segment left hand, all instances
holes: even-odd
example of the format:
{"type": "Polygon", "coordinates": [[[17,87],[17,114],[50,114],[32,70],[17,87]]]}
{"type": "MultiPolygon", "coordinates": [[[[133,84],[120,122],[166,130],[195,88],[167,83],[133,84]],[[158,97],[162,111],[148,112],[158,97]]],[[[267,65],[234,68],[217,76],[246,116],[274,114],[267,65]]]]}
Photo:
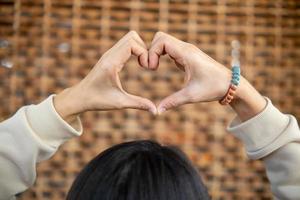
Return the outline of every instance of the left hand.
{"type": "Polygon", "coordinates": [[[152,42],[151,47],[149,50],[149,68],[154,70],[159,67],[159,57],[165,54],[169,55],[175,62],[178,68],[185,72],[185,82],[182,89],[163,99],[158,106],[158,113],[160,114],[168,110],[185,104],[201,102],[207,102],[219,100],[226,94],[231,80],[231,71],[223,65],[217,62],[195,46],[180,40],[172,36],[162,32],[157,32],[152,42]]]}
{"type": "MultiPolygon", "coordinates": [[[[159,114],[160,114],[167,110],[186,104],[192,103],[216,101],[224,97],[230,84],[231,78],[231,71],[223,65],[217,62],[195,46],[193,45],[177,39],[165,33],[158,32],[153,39],[151,47],[149,50],[149,69],[157,69],[159,65],[159,59],[161,55],[168,54],[175,62],[178,68],[179,68],[185,72],[185,83],[182,89],[167,97],[160,102],[157,109],[159,114]]],[[[230,104],[242,120],[247,120],[261,112],[266,105],[266,101],[259,93],[245,78],[241,76],[241,81],[236,93],[235,99],[230,104]]]]}

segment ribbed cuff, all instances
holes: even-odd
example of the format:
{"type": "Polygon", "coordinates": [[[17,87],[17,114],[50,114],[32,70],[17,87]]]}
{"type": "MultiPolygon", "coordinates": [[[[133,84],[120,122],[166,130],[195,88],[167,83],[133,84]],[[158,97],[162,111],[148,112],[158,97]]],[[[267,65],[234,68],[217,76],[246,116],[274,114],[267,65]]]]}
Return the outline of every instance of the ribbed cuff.
{"type": "Polygon", "coordinates": [[[297,123],[295,118],[290,115],[286,115],[282,113],[275,107],[267,97],[267,105],[263,111],[254,117],[246,121],[241,123],[241,120],[237,117],[234,119],[227,129],[230,132],[242,141],[245,145],[248,156],[252,159],[259,159],[266,156],[279,148],[284,145],[292,141],[300,140],[300,135],[298,135],[292,130],[296,130],[297,123]]]}
{"type": "Polygon", "coordinates": [[[27,118],[29,123],[34,131],[40,138],[44,142],[48,145],[56,148],[63,143],[69,139],[73,137],[80,136],[82,133],[82,125],[79,117],[77,117],[77,122],[79,125],[79,130],[74,129],[74,128],[61,118],[61,116],[57,113],[53,104],[53,99],[54,95],[52,95],[38,105],[32,105],[27,107],[26,112],[27,118]]]}

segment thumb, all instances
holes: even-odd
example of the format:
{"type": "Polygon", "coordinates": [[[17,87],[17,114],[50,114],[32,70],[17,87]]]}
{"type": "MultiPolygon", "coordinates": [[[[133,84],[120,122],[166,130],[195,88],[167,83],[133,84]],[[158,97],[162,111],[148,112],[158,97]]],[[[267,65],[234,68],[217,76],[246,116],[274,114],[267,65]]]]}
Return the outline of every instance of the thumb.
{"type": "Polygon", "coordinates": [[[150,111],[153,115],[157,114],[157,110],[155,104],[151,101],[145,98],[133,95],[126,93],[125,92],[126,98],[126,99],[123,104],[124,108],[128,108],[144,110],[150,111]]]}
{"type": "Polygon", "coordinates": [[[166,111],[172,108],[178,107],[178,106],[189,103],[190,102],[189,95],[187,95],[187,92],[185,88],[178,91],[162,100],[157,109],[158,114],[161,114],[166,111]]]}

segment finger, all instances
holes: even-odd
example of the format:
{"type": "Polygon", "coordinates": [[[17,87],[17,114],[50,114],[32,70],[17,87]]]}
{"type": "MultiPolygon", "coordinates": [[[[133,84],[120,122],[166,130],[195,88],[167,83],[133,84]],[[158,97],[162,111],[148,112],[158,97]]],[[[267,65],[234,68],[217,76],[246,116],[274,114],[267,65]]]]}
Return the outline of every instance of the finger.
{"type": "Polygon", "coordinates": [[[156,70],[158,68],[159,64],[160,54],[157,53],[153,51],[149,51],[148,54],[149,61],[148,62],[149,69],[156,70]]]}
{"type": "Polygon", "coordinates": [[[157,33],[156,33],[151,43],[151,46],[148,52],[149,56],[149,68],[153,70],[157,69],[159,65],[159,60],[160,56],[164,54],[165,52],[164,47],[165,49],[165,44],[163,43],[157,43],[158,38],[162,37],[161,36],[161,33],[159,32],[157,33]]]}
{"type": "Polygon", "coordinates": [[[138,58],[139,63],[141,67],[148,68],[148,50],[141,46],[140,44],[136,43],[132,43],[131,46],[131,54],[137,56],[138,58]]]}
{"type": "Polygon", "coordinates": [[[152,42],[151,46],[149,50],[149,68],[154,69],[158,68],[159,61],[159,57],[162,55],[167,54],[177,62],[183,65],[182,61],[181,63],[183,51],[182,47],[183,41],[181,41],[167,34],[160,32],[158,32],[155,36],[152,42]]]}
{"type": "Polygon", "coordinates": [[[133,34],[133,39],[137,41],[138,44],[139,42],[140,46],[141,46],[146,49],[147,49],[147,46],[143,40],[139,35],[138,33],[134,31],[133,34]]]}
{"type": "MultiPolygon", "coordinates": [[[[134,55],[138,57],[138,59],[140,66],[145,67],[143,68],[148,68],[148,50],[141,44],[134,39],[130,39],[125,45],[128,45],[130,47],[131,55],[134,55]]],[[[126,62],[129,58],[125,61],[126,62]]]]}
{"type": "Polygon", "coordinates": [[[152,114],[156,115],[157,113],[156,105],[151,101],[145,98],[140,97],[138,96],[132,95],[128,93],[123,89],[119,76],[116,76],[115,82],[120,92],[118,97],[117,99],[119,103],[120,107],[118,108],[128,108],[144,110],[150,111],[152,114]]]}
{"type": "MultiPolygon", "coordinates": [[[[136,42],[138,46],[143,48],[143,52],[139,57],[138,55],[138,59],[140,66],[148,68],[148,51],[147,47],[145,43],[139,35],[134,31],[133,31],[132,35],[132,39],[136,42]]],[[[133,50],[132,53],[132,54],[136,55],[137,52],[137,54],[141,51],[137,51],[136,54],[133,50]]]]}
{"type": "Polygon", "coordinates": [[[153,115],[157,114],[157,110],[155,105],[152,101],[148,100],[148,99],[133,95],[126,93],[125,94],[125,99],[123,103],[123,107],[126,108],[130,108],[134,109],[145,110],[150,111],[153,115]]]}
{"type": "Polygon", "coordinates": [[[138,44],[137,42],[132,39],[131,40],[123,42],[119,47],[118,45],[117,53],[115,53],[115,58],[111,58],[114,59],[118,59],[120,60],[116,62],[119,63],[114,66],[116,66],[118,70],[117,69],[118,72],[122,70],[122,69],[125,65],[126,62],[130,59],[131,55],[134,55],[138,57],[139,64],[143,67],[147,68],[148,66],[148,50],[138,44]]]}
{"type": "Polygon", "coordinates": [[[186,89],[181,89],[181,90],[169,96],[162,100],[160,104],[158,105],[157,110],[158,114],[161,114],[166,111],[172,108],[174,108],[190,102],[189,94],[188,96],[187,93],[186,89]]]}
{"type": "Polygon", "coordinates": [[[166,54],[166,49],[165,51],[167,41],[163,41],[165,42],[156,42],[152,44],[148,52],[149,58],[149,68],[153,70],[155,70],[157,69],[159,65],[159,61],[160,57],[161,56],[166,54]]]}
{"type": "Polygon", "coordinates": [[[143,67],[148,68],[148,51],[145,44],[144,44],[142,40],[139,36],[135,31],[131,31],[125,35],[113,48],[116,53],[115,54],[115,59],[119,60],[119,71],[123,68],[124,64],[128,61],[132,54],[138,57],[139,64],[143,67]]]}

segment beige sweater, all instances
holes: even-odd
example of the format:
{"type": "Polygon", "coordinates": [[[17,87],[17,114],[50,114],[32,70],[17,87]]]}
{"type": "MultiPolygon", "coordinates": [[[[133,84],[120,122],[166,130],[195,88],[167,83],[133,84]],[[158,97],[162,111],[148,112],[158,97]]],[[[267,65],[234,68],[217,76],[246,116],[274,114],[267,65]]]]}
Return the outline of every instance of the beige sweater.
{"type": "MultiPolygon", "coordinates": [[[[16,114],[7,120],[0,123],[0,199],[3,200],[13,199],[15,195],[23,191],[32,186],[36,178],[36,167],[37,163],[50,158],[57,150],[59,146],[69,139],[78,136],[82,135],[82,128],[76,130],[64,121],[57,113],[53,105],[53,96],[51,96],[38,105],[25,106],[18,110],[16,114]]],[[[300,199],[300,131],[296,120],[293,116],[283,114],[273,106],[269,99],[268,104],[262,112],[248,121],[241,123],[239,119],[235,118],[228,129],[245,144],[248,156],[252,159],[262,159],[266,167],[267,174],[270,181],[273,193],[275,199],[300,199]]],[[[79,118],[78,120],[79,127],[82,127],[79,118]]]]}

